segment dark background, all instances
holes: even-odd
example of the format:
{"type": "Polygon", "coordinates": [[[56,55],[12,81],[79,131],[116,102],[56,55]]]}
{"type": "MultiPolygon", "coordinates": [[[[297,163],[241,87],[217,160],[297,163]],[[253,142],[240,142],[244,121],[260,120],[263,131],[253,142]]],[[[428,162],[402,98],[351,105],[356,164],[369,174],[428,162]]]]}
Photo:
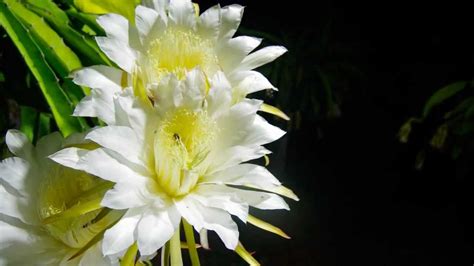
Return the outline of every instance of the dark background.
{"type": "MultiPolygon", "coordinates": [[[[342,52],[328,57],[350,61],[363,73],[362,78],[348,85],[339,94],[340,117],[322,118],[303,117],[299,129],[289,128],[289,132],[274,150],[270,167],[276,175],[299,195],[300,202],[290,202],[291,211],[259,214],[284,229],[293,239],[285,240],[253,228],[247,228],[241,231],[243,242],[264,265],[470,265],[474,263],[472,217],[473,160],[455,161],[445,154],[434,151],[427,156],[422,170],[415,170],[415,157],[422,142],[415,140],[404,145],[398,141],[397,134],[400,127],[409,117],[419,115],[425,102],[434,91],[450,83],[460,80],[472,80],[474,67],[473,15],[468,5],[451,1],[418,3],[405,1],[369,3],[353,1],[349,4],[325,0],[308,2],[236,1],[247,6],[241,26],[279,36],[307,36],[307,51],[290,51],[283,57],[296,57],[300,66],[307,67],[317,63],[310,58],[312,44],[318,50],[319,35],[329,23],[331,28],[331,47],[342,52]]],[[[202,11],[217,1],[199,1],[202,11]]],[[[221,5],[231,4],[235,1],[220,1],[221,5]]],[[[295,92],[290,97],[305,97],[295,92]]],[[[284,129],[288,124],[279,122],[284,129]]]]}
{"type": "MultiPolygon", "coordinates": [[[[416,154],[424,144],[423,130],[407,144],[401,144],[397,137],[400,126],[410,117],[419,115],[425,102],[437,89],[456,81],[473,79],[474,61],[473,21],[472,8],[455,1],[416,3],[405,1],[369,3],[354,1],[347,3],[326,0],[306,2],[301,1],[285,2],[260,0],[248,1],[219,1],[223,5],[238,3],[246,6],[241,33],[248,29],[275,37],[279,42],[266,38],[265,44],[279,44],[289,48],[289,52],[274,63],[292,61],[287,73],[287,83],[279,84],[277,75],[271,78],[281,91],[272,95],[256,95],[278,105],[293,118],[289,123],[267,116],[270,121],[289,131],[284,138],[269,148],[274,151],[269,168],[284,183],[298,194],[300,202],[289,201],[291,211],[251,212],[285,230],[293,239],[286,240],[248,225],[246,229],[241,223],[241,239],[246,248],[264,265],[470,265],[474,263],[472,217],[473,157],[455,160],[441,151],[430,151],[421,170],[415,169],[416,154]],[[326,107],[314,108],[307,101],[307,95],[318,95],[322,87],[311,79],[313,66],[326,66],[335,61],[349,63],[358,74],[355,78],[341,75],[340,82],[333,86],[336,109],[326,107]],[[298,81],[296,68],[304,70],[306,74],[298,81]]],[[[2,41],[0,70],[9,78],[23,77],[26,69],[22,60],[10,42],[2,41]]],[[[239,257],[224,249],[215,236],[211,236],[212,252],[201,251],[202,265],[244,265],[239,257]]],[[[7,99],[13,99],[20,104],[47,110],[46,105],[37,101],[41,96],[39,90],[25,94],[11,88],[0,87],[1,112],[6,113],[7,99]]],[[[200,1],[201,12],[218,1],[200,1]]],[[[19,125],[4,122],[3,130],[19,125]]],[[[1,117],[5,121],[16,121],[9,112],[9,118],[1,117]]],[[[23,78],[16,81],[20,88],[24,82],[23,78]]]]}

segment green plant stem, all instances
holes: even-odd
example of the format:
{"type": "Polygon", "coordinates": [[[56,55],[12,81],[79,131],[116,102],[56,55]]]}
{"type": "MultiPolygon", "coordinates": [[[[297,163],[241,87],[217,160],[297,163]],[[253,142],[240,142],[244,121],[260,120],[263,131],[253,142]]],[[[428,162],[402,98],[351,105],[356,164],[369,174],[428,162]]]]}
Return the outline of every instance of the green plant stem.
{"type": "Polygon", "coordinates": [[[183,226],[189,251],[190,258],[191,260],[192,266],[200,266],[200,262],[196,246],[194,235],[193,227],[184,219],[182,219],[183,223],[183,226]]]}
{"type": "Polygon", "coordinates": [[[170,250],[171,262],[171,266],[181,266],[183,265],[182,258],[181,249],[180,232],[180,228],[179,225],[175,232],[170,241],[170,250]]]}

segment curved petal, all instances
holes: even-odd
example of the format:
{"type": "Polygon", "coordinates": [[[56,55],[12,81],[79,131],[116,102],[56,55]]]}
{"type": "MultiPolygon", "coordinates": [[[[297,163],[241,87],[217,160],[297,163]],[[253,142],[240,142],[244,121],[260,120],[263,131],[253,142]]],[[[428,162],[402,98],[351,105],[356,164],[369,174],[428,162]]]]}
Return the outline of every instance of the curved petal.
{"type": "Polygon", "coordinates": [[[137,241],[141,256],[142,255],[147,256],[153,254],[167,242],[172,236],[176,230],[179,230],[180,215],[175,206],[171,206],[166,209],[149,210],[144,214],[138,225],[137,229],[138,241],[137,241]]]}
{"type": "Polygon", "coordinates": [[[179,211],[184,218],[200,232],[202,228],[215,231],[224,243],[227,248],[233,250],[237,247],[239,234],[237,225],[226,211],[215,208],[204,207],[202,204],[189,198],[185,198],[175,203],[179,211]]]}
{"type": "Polygon", "coordinates": [[[80,69],[72,73],[73,80],[77,85],[89,87],[93,89],[98,89],[111,94],[121,91],[122,87],[122,77],[124,72],[116,68],[107,66],[100,65],[96,65],[80,69]]]}
{"type": "Polygon", "coordinates": [[[38,140],[35,151],[38,158],[40,160],[47,158],[50,155],[60,150],[63,144],[63,138],[60,132],[54,132],[50,134],[45,136],[38,140]]]}
{"type": "Polygon", "coordinates": [[[80,260],[79,265],[80,266],[101,265],[112,265],[110,259],[104,256],[101,251],[101,241],[88,249],[83,255],[80,260]]]}
{"type": "Polygon", "coordinates": [[[251,164],[239,164],[218,172],[203,176],[200,183],[203,184],[222,184],[242,186],[259,189],[275,193],[292,199],[298,201],[298,197],[290,190],[282,186],[280,182],[264,167],[251,164]]]}
{"type": "Polygon", "coordinates": [[[233,73],[229,76],[229,80],[230,80],[235,84],[237,84],[234,89],[238,91],[238,94],[244,97],[251,93],[257,92],[266,89],[270,89],[277,90],[264,75],[256,71],[240,71],[233,73]]]}
{"type": "Polygon", "coordinates": [[[252,128],[246,138],[242,141],[242,145],[246,145],[250,146],[255,145],[263,145],[274,141],[282,137],[286,132],[277,127],[270,124],[265,119],[258,115],[255,118],[252,128]]]}
{"type": "Polygon", "coordinates": [[[26,196],[28,191],[29,191],[27,183],[30,180],[27,180],[30,169],[31,171],[30,163],[23,159],[18,157],[11,157],[7,158],[0,162],[0,175],[1,183],[5,182],[19,193],[26,196]]]}
{"type": "Polygon", "coordinates": [[[235,33],[240,24],[244,11],[244,7],[239,5],[231,5],[221,8],[221,23],[220,28],[219,39],[230,39],[235,33]]]}
{"type": "Polygon", "coordinates": [[[251,54],[244,58],[241,64],[238,68],[240,70],[250,70],[254,69],[271,62],[286,52],[288,52],[286,48],[282,46],[269,46],[261,49],[251,54]]]}
{"type": "Polygon", "coordinates": [[[169,16],[170,21],[177,25],[182,26],[189,27],[195,30],[196,22],[196,17],[193,5],[191,1],[187,0],[171,0],[168,7],[169,8],[168,12],[169,12],[168,16],[169,16]]]}
{"type": "Polygon", "coordinates": [[[119,222],[105,232],[104,237],[102,243],[102,251],[104,255],[112,255],[121,252],[125,250],[134,243],[135,239],[135,234],[137,225],[142,215],[143,208],[137,208],[128,210],[126,214],[119,220],[119,222]]]}
{"type": "Polygon", "coordinates": [[[229,40],[220,46],[218,50],[219,62],[220,66],[227,72],[230,72],[237,67],[250,52],[260,45],[263,39],[253,37],[245,36],[239,36],[229,40]]]}
{"type": "MultiPolygon", "coordinates": [[[[147,174],[145,169],[126,160],[126,159],[110,150],[99,148],[98,149],[86,152],[80,157],[76,165],[74,165],[76,169],[82,170],[106,180],[123,183],[134,183],[139,182],[142,184],[149,178],[142,174],[147,174]]],[[[52,156],[52,159],[64,165],[67,165],[67,160],[75,161],[78,158],[70,157],[65,157],[70,154],[60,153],[63,157],[61,158],[55,155],[52,156]]]]}
{"type": "Polygon", "coordinates": [[[37,222],[35,221],[30,221],[29,222],[30,218],[34,218],[34,210],[29,209],[28,201],[24,198],[15,196],[10,193],[0,184],[0,213],[6,215],[17,218],[26,223],[37,222]]]}
{"type": "Polygon", "coordinates": [[[221,9],[219,5],[216,5],[208,9],[200,15],[200,19],[197,26],[200,34],[202,36],[216,40],[219,34],[220,28],[221,13],[220,12],[221,9]]]}
{"type": "Polygon", "coordinates": [[[138,31],[142,40],[147,36],[154,24],[159,15],[156,11],[150,8],[148,8],[144,6],[138,5],[135,10],[135,23],[138,31]]]}
{"type": "Polygon", "coordinates": [[[106,192],[102,200],[101,205],[112,209],[116,209],[121,210],[140,207],[147,205],[149,202],[151,197],[149,192],[147,191],[145,185],[132,184],[128,183],[117,183],[114,187],[106,192]]]}
{"type": "Polygon", "coordinates": [[[142,151],[142,143],[138,140],[135,132],[130,127],[120,126],[108,126],[104,127],[95,129],[88,134],[85,138],[93,141],[101,146],[116,152],[126,158],[130,161],[136,164],[141,165],[145,168],[141,159],[142,151]]]}
{"type": "Polygon", "coordinates": [[[5,139],[7,145],[10,151],[15,155],[24,159],[29,160],[31,159],[33,151],[33,146],[26,136],[20,131],[19,130],[11,129],[12,130],[8,130],[5,139]]]}
{"type": "Polygon", "coordinates": [[[96,37],[96,41],[102,51],[114,62],[122,69],[129,73],[132,73],[137,57],[136,52],[130,47],[128,42],[125,42],[115,38],[103,37],[96,37]]]}
{"type": "Polygon", "coordinates": [[[98,24],[103,28],[106,33],[108,37],[117,39],[128,44],[129,38],[128,34],[129,26],[128,20],[124,17],[117,14],[111,13],[105,15],[99,16],[97,19],[98,24]]]}
{"type": "Polygon", "coordinates": [[[236,193],[227,187],[222,185],[217,185],[207,184],[196,187],[193,194],[188,196],[198,201],[205,206],[210,207],[221,209],[226,211],[233,215],[237,216],[241,220],[246,223],[249,207],[245,199],[243,200],[238,197],[236,193]]]}

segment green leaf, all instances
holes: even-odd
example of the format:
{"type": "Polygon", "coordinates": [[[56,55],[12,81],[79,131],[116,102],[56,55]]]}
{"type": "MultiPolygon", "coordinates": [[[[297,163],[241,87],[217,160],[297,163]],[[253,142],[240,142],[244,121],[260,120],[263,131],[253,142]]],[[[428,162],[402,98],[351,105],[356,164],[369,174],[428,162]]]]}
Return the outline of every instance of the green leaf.
{"type": "Polygon", "coordinates": [[[20,106],[20,131],[24,133],[30,141],[31,142],[33,142],[35,134],[35,130],[38,113],[37,112],[34,108],[27,106],[20,106]]]}
{"type": "Polygon", "coordinates": [[[73,110],[72,105],[62,88],[60,86],[57,78],[52,70],[47,63],[43,55],[36,44],[32,39],[26,30],[14,16],[4,2],[0,2],[0,24],[3,26],[15,45],[17,47],[34,76],[38,82],[44,96],[51,109],[52,113],[59,128],[63,135],[67,136],[74,132],[77,132],[82,130],[78,119],[71,116],[73,110]]]}
{"type": "MultiPolygon", "coordinates": [[[[26,8],[16,0],[4,0],[14,14],[22,23],[31,35],[44,55],[50,65],[62,79],[66,78],[71,71],[81,68],[82,64],[76,54],[67,46],[65,44],[63,40],[42,18],[26,8]]],[[[77,104],[87,91],[81,91],[81,88],[69,80],[65,82],[71,83],[64,89],[73,103],[77,104]]]]}
{"type": "Polygon", "coordinates": [[[429,99],[425,105],[423,111],[423,117],[427,117],[433,108],[437,106],[446,100],[455,95],[466,87],[467,83],[468,82],[462,81],[461,81],[449,85],[435,92],[429,99]]]}
{"type": "Polygon", "coordinates": [[[83,12],[88,13],[95,14],[99,14],[114,13],[119,14],[125,17],[130,21],[134,22],[134,12],[137,1],[133,0],[74,0],[74,3],[77,8],[83,12]]]}
{"type": "Polygon", "coordinates": [[[45,19],[65,40],[73,49],[85,56],[84,60],[88,60],[90,64],[103,64],[112,65],[109,59],[101,51],[95,41],[89,36],[83,34],[73,28],[66,12],[59,8],[55,3],[50,0],[44,0],[40,1],[34,0],[24,0],[26,7],[45,19]]]}
{"type": "Polygon", "coordinates": [[[66,12],[70,17],[73,17],[80,21],[86,25],[92,30],[95,32],[95,35],[105,35],[105,32],[101,26],[96,21],[98,16],[93,14],[87,14],[80,12],[75,8],[74,7],[70,7],[66,12]]]}

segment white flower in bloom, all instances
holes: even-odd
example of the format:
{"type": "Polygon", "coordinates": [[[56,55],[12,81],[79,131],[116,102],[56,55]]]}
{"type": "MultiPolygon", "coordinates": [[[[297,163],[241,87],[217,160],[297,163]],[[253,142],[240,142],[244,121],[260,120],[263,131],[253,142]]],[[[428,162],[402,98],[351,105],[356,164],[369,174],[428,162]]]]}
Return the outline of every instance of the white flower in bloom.
{"type": "MultiPolygon", "coordinates": [[[[98,215],[98,211],[70,219],[64,219],[51,223],[45,224],[44,220],[63,211],[81,199],[86,199],[83,194],[105,181],[83,172],[68,168],[58,164],[46,157],[74,141],[74,136],[64,141],[59,133],[54,133],[39,140],[35,148],[20,131],[10,130],[6,137],[6,142],[11,152],[18,157],[8,158],[0,162],[0,265],[111,265],[111,262],[102,256],[99,244],[95,244],[84,252],[79,252],[88,242],[102,230],[113,224],[119,217],[107,216],[94,223],[90,223],[98,215]],[[70,258],[78,254],[75,259],[70,258]]],[[[95,196],[91,192],[89,196],[95,196]]]]}
{"type": "MultiPolygon", "coordinates": [[[[231,84],[234,103],[242,100],[247,94],[265,89],[275,89],[261,73],[252,70],[272,61],[287,51],[282,46],[270,46],[251,53],[261,43],[261,39],[247,36],[233,37],[240,23],[244,8],[238,5],[232,5],[221,8],[218,4],[197,16],[193,3],[189,0],[156,0],[154,1],[145,1],[146,6],[139,5],[136,9],[135,24],[131,23],[125,18],[116,14],[109,14],[99,17],[98,22],[104,29],[108,36],[96,38],[98,45],[110,59],[118,65],[120,69],[103,66],[96,66],[85,68],[74,73],[74,80],[77,84],[92,88],[91,95],[82,100],[75,111],[75,115],[98,117],[110,125],[114,121],[113,102],[113,94],[130,85],[134,79],[140,79],[147,85],[156,84],[167,75],[172,74],[182,80],[188,71],[198,67],[209,77],[214,76],[218,71],[222,71],[231,84]]],[[[154,98],[148,86],[146,86],[148,97],[154,98]]]]}
{"type": "Polygon", "coordinates": [[[50,157],[57,162],[116,183],[114,187],[105,194],[101,204],[112,209],[127,210],[122,219],[104,234],[103,251],[105,255],[123,252],[136,241],[141,255],[152,254],[169,240],[179,227],[179,223],[182,217],[199,232],[204,229],[215,231],[228,249],[235,249],[240,235],[231,214],[246,222],[248,217],[249,205],[261,209],[289,209],[287,204],[277,193],[297,200],[296,195],[286,188],[264,167],[244,162],[261,157],[270,152],[262,146],[281,137],[285,132],[269,124],[257,114],[262,101],[247,99],[233,105],[230,86],[221,71],[208,78],[198,69],[186,73],[184,78],[171,75],[162,78],[159,83],[151,92],[155,100],[152,108],[146,109],[133,94],[130,88],[115,97],[115,124],[93,130],[86,137],[102,147],[91,151],[75,148],[65,149],[50,157]]]}

